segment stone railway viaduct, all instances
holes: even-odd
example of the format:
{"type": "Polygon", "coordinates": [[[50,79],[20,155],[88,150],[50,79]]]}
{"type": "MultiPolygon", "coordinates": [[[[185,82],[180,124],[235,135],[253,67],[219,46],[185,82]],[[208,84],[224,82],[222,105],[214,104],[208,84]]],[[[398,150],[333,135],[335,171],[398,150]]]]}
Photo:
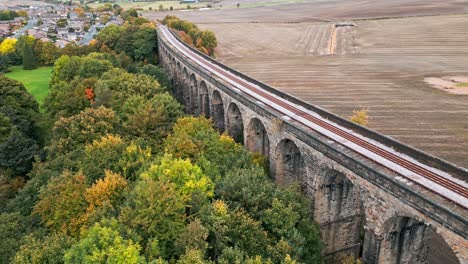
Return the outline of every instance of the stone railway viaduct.
{"type": "MultiPolygon", "coordinates": [[[[362,257],[363,263],[463,263],[468,263],[468,228],[467,209],[448,200],[418,185],[406,182],[394,172],[356,153],[304,126],[287,118],[282,114],[236,89],[233,85],[209,72],[181,52],[164,35],[158,28],[158,46],[161,65],[165,68],[176,88],[175,96],[184,103],[187,113],[212,119],[215,128],[230,135],[251,151],[263,154],[268,158],[272,178],[279,184],[298,182],[306,196],[311,199],[313,207],[313,219],[319,224],[323,241],[326,245],[323,254],[327,262],[334,263],[340,254],[351,254],[362,257]]],[[[312,110],[332,121],[392,147],[397,150],[431,166],[450,173],[465,181],[468,177],[467,171],[369,130],[351,123],[321,109],[310,105],[241,74],[205,56],[209,61],[275,94],[307,109],[312,110]]]]}

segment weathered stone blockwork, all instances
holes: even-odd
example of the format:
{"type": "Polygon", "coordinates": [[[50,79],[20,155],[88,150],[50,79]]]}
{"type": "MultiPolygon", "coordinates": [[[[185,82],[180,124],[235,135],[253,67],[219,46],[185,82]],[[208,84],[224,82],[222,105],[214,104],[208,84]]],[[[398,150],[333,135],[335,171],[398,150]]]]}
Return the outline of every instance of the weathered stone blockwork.
{"type": "Polygon", "coordinates": [[[271,174],[278,184],[286,184],[294,181],[301,185],[304,193],[311,199],[313,207],[313,218],[319,224],[323,241],[326,245],[323,253],[327,262],[334,263],[340,254],[350,254],[362,257],[363,263],[468,263],[468,253],[466,209],[448,205],[437,197],[432,202],[430,194],[418,187],[405,185],[395,180],[396,174],[374,163],[315,132],[287,119],[267,106],[255,100],[199,66],[193,61],[181,54],[160,35],[159,40],[159,55],[162,66],[166,69],[176,88],[175,95],[185,104],[187,113],[204,116],[212,119],[214,126],[221,132],[225,132],[252,151],[260,153],[268,158],[271,174]]]}

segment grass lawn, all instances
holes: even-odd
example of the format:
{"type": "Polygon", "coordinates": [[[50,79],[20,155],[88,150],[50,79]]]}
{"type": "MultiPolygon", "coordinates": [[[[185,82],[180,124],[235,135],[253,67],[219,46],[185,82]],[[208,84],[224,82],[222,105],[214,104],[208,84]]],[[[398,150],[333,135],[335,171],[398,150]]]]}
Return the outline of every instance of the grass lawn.
{"type": "Polygon", "coordinates": [[[52,67],[41,67],[37,69],[33,70],[23,70],[22,66],[14,66],[10,67],[10,72],[5,74],[6,77],[20,81],[26,88],[36,99],[41,106],[48,92],[49,86],[49,82],[51,75],[52,71],[52,67]]]}
{"type": "Polygon", "coordinates": [[[468,87],[468,83],[459,83],[455,85],[457,86],[455,87],[468,87]]]}

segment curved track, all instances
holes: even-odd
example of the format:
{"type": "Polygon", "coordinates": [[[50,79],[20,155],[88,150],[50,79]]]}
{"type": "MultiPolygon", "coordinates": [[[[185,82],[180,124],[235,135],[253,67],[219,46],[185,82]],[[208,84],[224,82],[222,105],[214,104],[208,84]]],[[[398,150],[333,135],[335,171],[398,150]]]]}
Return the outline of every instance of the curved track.
{"type": "Polygon", "coordinates": [[[260,103],[272,108],[280,113],[284,114],[284,119],[294,120],[315,131],[381,165],[397,173],[402,176],[397,179],[409,185],[416,183],[445,198],[468,209],[468,184],[444,172],[421,163],[404,154],[398,152],[387,146],[373,140],[367,138],[350,130],[331,122],[317,114],[266,91],[257,85],[249,82],[233,73],[226,70],[211,62],[179,42],[165,26],[160,26],[161,31],[166,39],[181,53],[201,67],[234,86],[238,92],[242,92],[254,98],[260,103]]]}

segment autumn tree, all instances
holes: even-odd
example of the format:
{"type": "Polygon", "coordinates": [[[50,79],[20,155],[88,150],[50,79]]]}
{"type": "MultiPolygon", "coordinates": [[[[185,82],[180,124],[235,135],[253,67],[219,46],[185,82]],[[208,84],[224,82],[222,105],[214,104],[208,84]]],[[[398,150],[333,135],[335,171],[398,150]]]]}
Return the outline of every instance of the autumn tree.
{"type": "Polygon", "coordinates": [[[52,141],[48,148],[51,157],[52,157],[75,150],[79,146],[83,147],[85,145],[91,143],[105,135],[115,132],[119,121],[118,121],[113,110],[102,107],[95,109],[89,108],[76,115],[66,118],[60,118],[54,125],[52,131],[52,141]]]}
{"type": "Polygon", "coordinates": [[[45,188],[42,189],[39,196],[39,201],[35,206],[33,212],[40,216],[44,225],[52,230],[59,231],[69,234],[74,234],[76,235],[80,227],[78,224],[78,217],[86,210],[86,202],[84,198],[84,194],[86,190],[86,178],[81,172],[74,174],[68,171],[64,171],[60,176],[51,179],[45,188]]]}
{"type": "Polygon", "coordinates": [[[353,111],[353,115],[350,117],[350,121],[351,121],[358,124],[363,126],[367,126],[369,122],[369,120],[368,109],[360,109],[362,110],[357,110],[353,111]]]}
{"type": "Polygon", "coordinates": [[[135,172],[145,168],[151,157],[150,150],[144,149],[132,142],[129,142],[116,135],[109,134],[102,137],[85,146],[84,153],[81,163],[84,171],[88,178],[88,182],[93,183],[98,179],[103,178],[106,170],[111,170],[118,173],[122,173],[125,177],[125,178],[132,179],[136,178],[135,172]]]}
{"type": "Polygon", "coordinates": [[[27,241],[27,243],[23,243],[12,260],[12,263],[17,264],[40,264],[44,263],[57,264],[64,262],[64,255],[73,242],[72,238],[62,233],[58,232],[46,236],[42,236],[37,234],[32,233],[26,236],[23,241],[27,241]]]}
{"type": "Polygon", "coordinates": [[[217,40],[215,35],[212,31],[206,30],[201,32],[200,36],[202,40],[202,45],[208,50],[210,55],[212,55],[214,51],[214,50],[217,46],[217,40]]]}
{"type": "Polygon", "coordinates": [[[85,198],[88,204],[86,211],[80,218],[80,223],[85,226],[89,225],[107,217],[116,217],[122,204],[123,204],[128,186],[128,182],[120,175],[109,170],[105,170],[105,177],[96,181],[93,185],[86,190],[85,194],[85,198]]]}
{"type": "Polygon", "coordinates": [[[58,47],[54,45],[54,43],[48,41],[44,42],[40,40],[37,40],[34,46],[34,54],[35,52],[37,58],[37,62],[41,65],[47,65],[45,66],[53,65],[59,55],[59,49],[58,47]]]}
{"type": "Polygon", "coordinates": [[[13,38],[8,38],[4,40],[3,40],[0,45],[0,53],[3,54],[8,54],[13,53],[16,51],[16,47],[17,39],[13,38]]]}

